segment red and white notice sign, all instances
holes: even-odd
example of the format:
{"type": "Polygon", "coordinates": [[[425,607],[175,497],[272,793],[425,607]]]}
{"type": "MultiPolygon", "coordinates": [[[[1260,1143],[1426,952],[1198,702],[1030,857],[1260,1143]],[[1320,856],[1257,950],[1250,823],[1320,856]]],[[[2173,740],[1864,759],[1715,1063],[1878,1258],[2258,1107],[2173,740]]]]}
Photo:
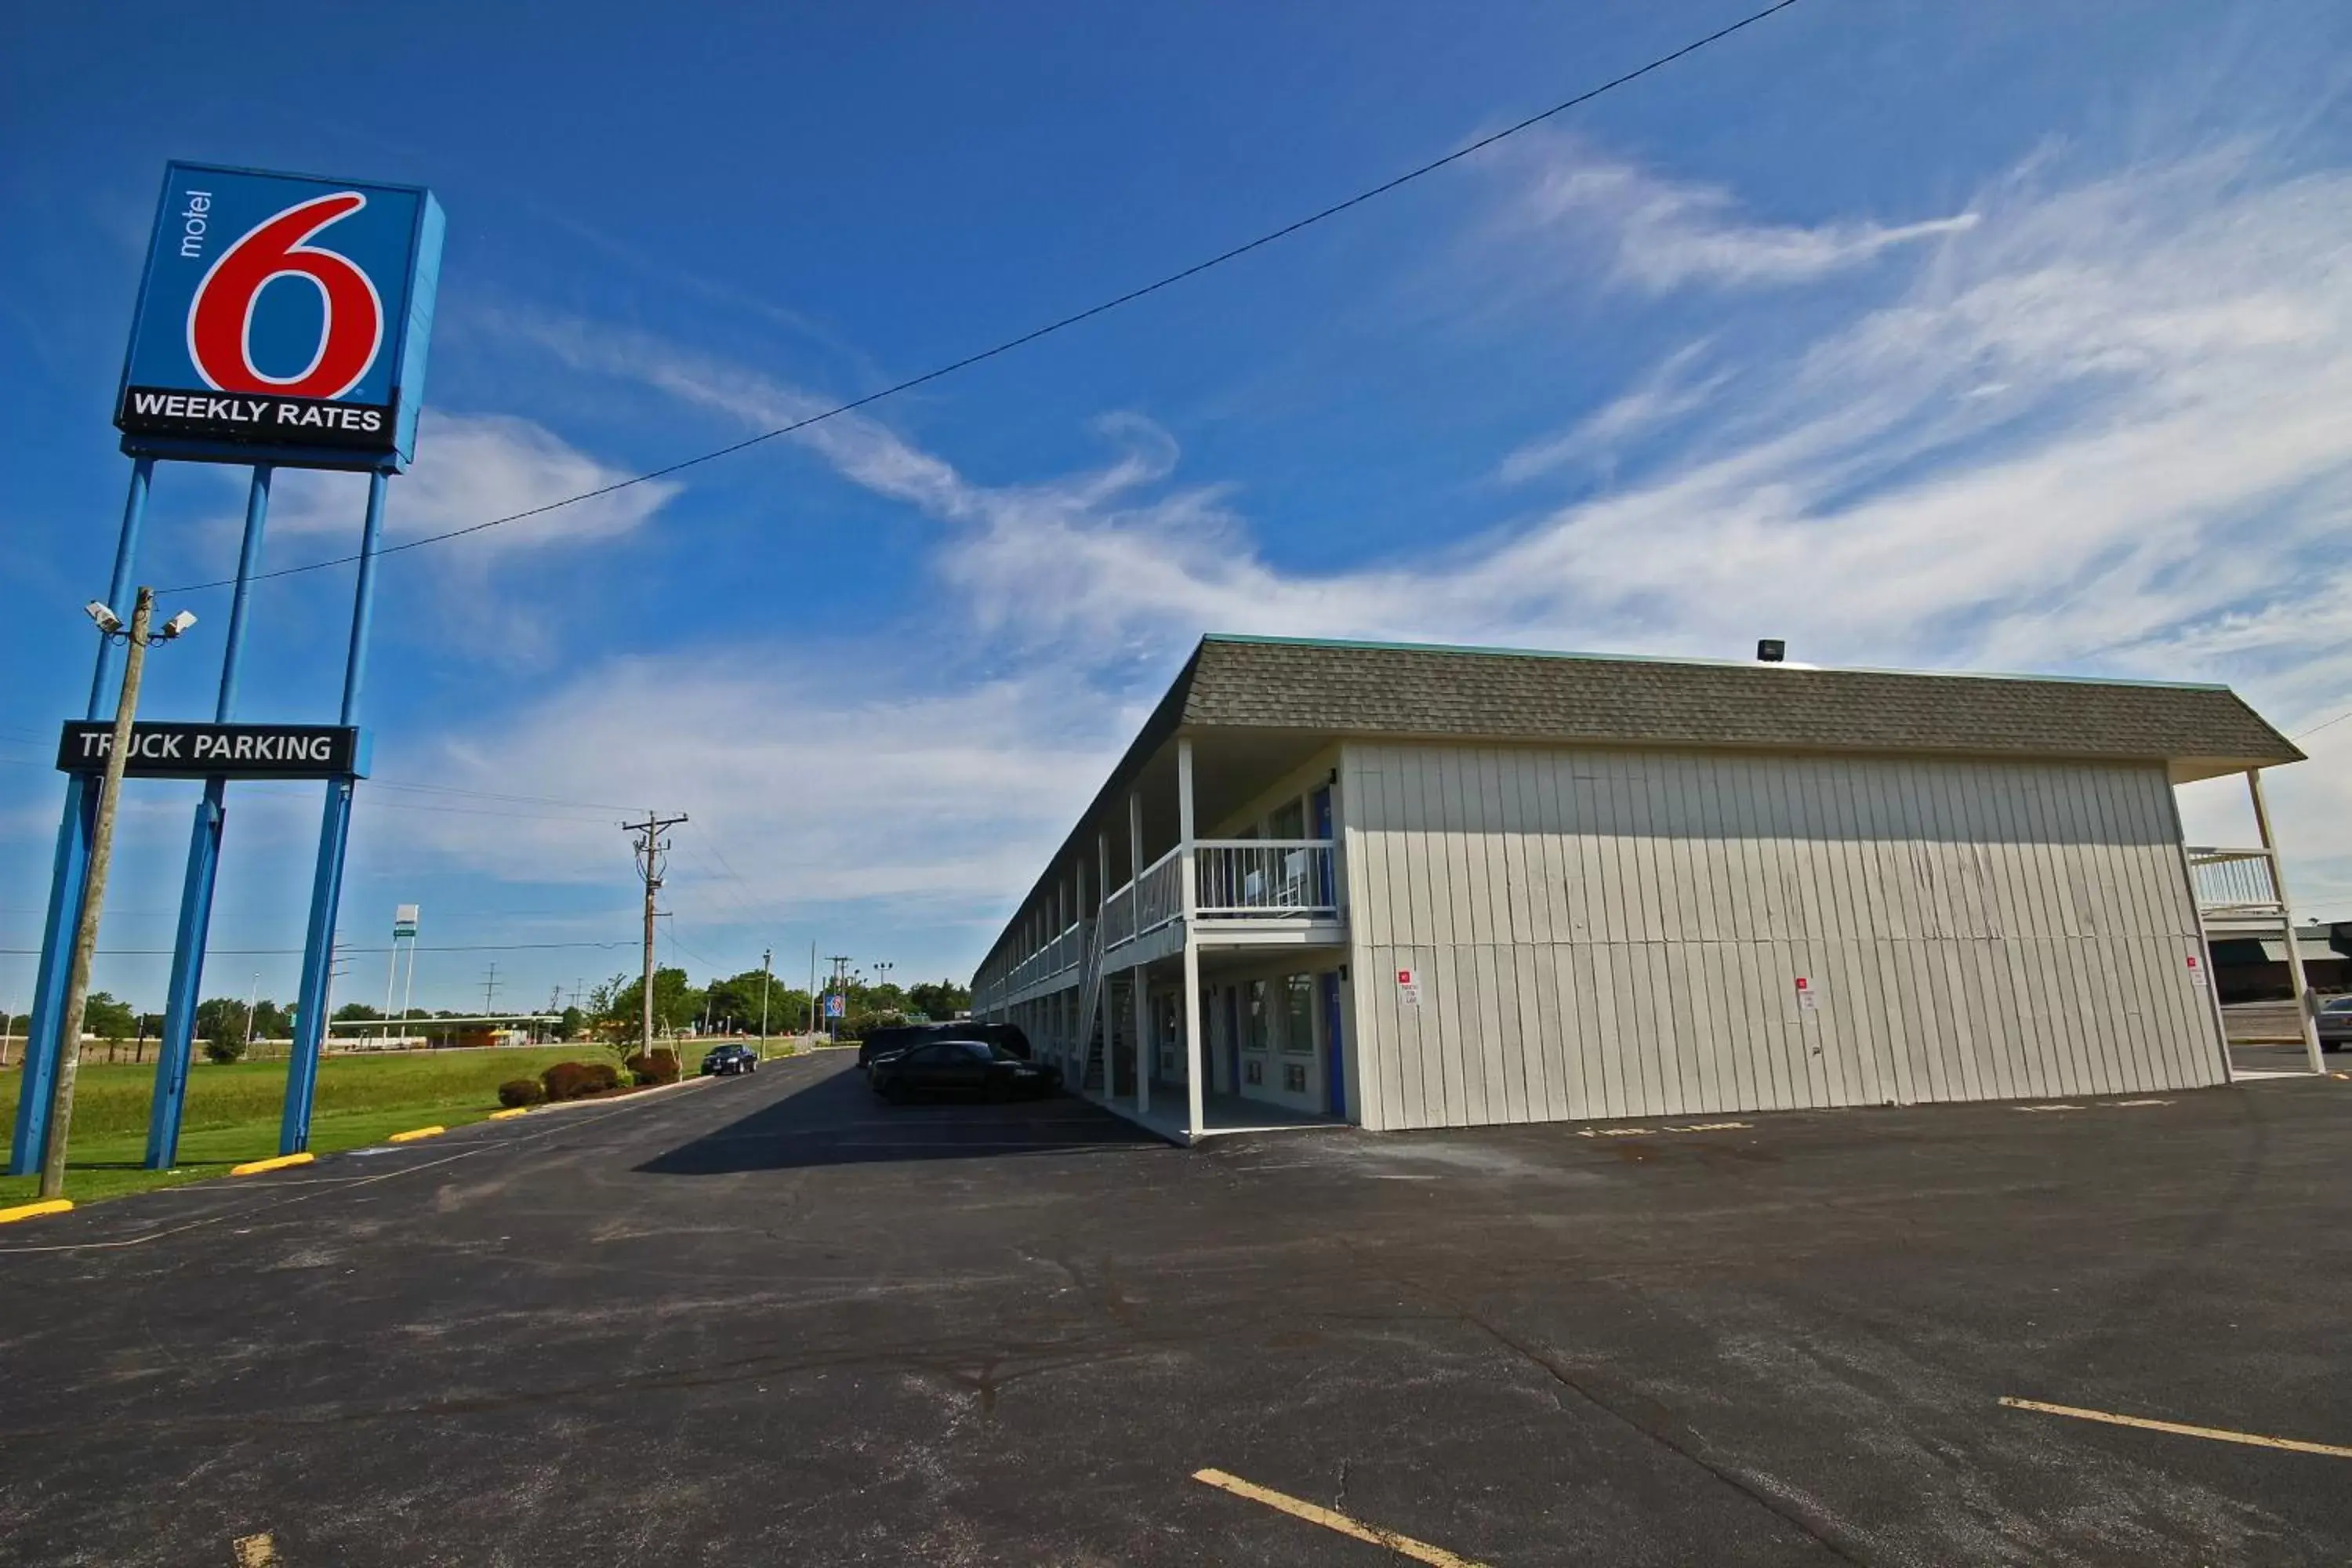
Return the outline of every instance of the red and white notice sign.
{"type": "Polygon", "coordinates": [[[1401,968],[1396,971],[1398,990],[1401,1003],[1405,1005],[1418,1006],[1422,1000],[1422,988],[1417,972],[1411,968],[1401,968]]]}
{"type": "Polygon", "coordinates": [[[1819,1011],[1819,994],[1808,976],[1799,975],[1794,978],[1794,988],[1797,1004],[1801,1011],[1809,1013],[1819,1011]]]}

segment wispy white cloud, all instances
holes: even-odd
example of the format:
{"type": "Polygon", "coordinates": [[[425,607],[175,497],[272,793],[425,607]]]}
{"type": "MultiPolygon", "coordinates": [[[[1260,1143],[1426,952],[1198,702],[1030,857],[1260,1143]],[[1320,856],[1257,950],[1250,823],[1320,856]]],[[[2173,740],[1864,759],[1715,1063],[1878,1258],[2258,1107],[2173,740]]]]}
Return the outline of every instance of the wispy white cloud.
{"type": "MultiPolygon", "coordinates": [[[[1167,652],[1205,628],[1732,654],[1759,634],[1783,635],[1820,662],[2070,669],[2232,680],[2288,726],[2314,721],[2352,694],[2352,566],[2340,544],[2352,498],[2341,411],[2352,404],[2352,174],[2275,175],[2238,148],[2061,186],[2025,173],[1933,228],[1846,224],[1804,234],[1732,223],[1727,199],[1612,176],[1616,205],[1585,205],[1613,226],[1625,280],[1793,279],[1931,236],[1906,272],[1791,352],[1749,357],[1711,343],[1704,379],[1685,349],[1555,438],[1501,459],[1504,477],[1532,484],[1560,465],[1652,436],[1640,475],[1553,511],[1465,535],[1440,552],[1318,574],[1276,568],[1222,488],[1177,483],[1178,452],[1166,432],[1131,416],[1105,425],[1113,451],[1098,467],[1024,486],[984,486],[874,420],[846,416],[803,437],[848,479],[948,523],[934,562],[943,579],[1043,668],[1118,689],[1116,670],[1139,649],[1167,652]]],[[[816,405],[806,394],[724,364],[638,342],[602,364],[748,426],[777,423],[816,405]]],[[[2302,768],[2278,785],[2280,814],[2316,872],[2310,897],[2352,898],[2352,856],[2336,854],[2352,786],[2302,768]]],[[[1017,849],[971,861],[971,885],[1014,886],[1068,818],[1058,810],[964,839],[1017,849]]],[[[983,773],[1032,743],[1014,724],[954,763],[983,773]]],[[[1089,784],[1107,741],[1053,754],[1089,784]]],[[[926,772],[929,759],[883,757],[874,780],[926,772]]]]}
{"type": "Polygon", "coordinates": [[[1654,294],[1696,284],[1729,288],[1800,283],[1867,263],[1891,249],[1969,231],[1980,216],[1967,211],[1898,225],[1851,218],[1811,226],[1748,220],[1732,193],[1717,186],[1672,180],[1600,153],[1572,139],[1531,139],[1514,149],[1510,168],[1521,171],[1522,188],[1498,222],[1499,231],[1522,240],[1528,234],[1552,235],[1606,258],[1605,277],[1616,283],[1654,294]]]}
{"type": "MultiPolygon", "coordinates": [[[[861,900],[932,920],[994,913],[1034,874],[1041,843],[1065,832],[1141,713],[1087,689],[1077,673],[1046,668],[1005,679],[947,682],[809,661],[732,671],[709,658],[683,654],[604,661],[523,708],[457,729],[401,764],[404,773],[499,795],[633,801],[691,814],[680,843],[726,845],[722,862],[688,849],[673,866],[672,888],[709,920],[765,917],[861,900]]],[[[514,805],[510,816],[424,812],[398,823],[410,847],[522,881],[609,881],[626,866],[626,842],[608,815],[514,805]]]]}
{"type": "MultiPolygon", "coordinates": [[[[393,542],[463,528],[611,485],[628,477],[628,471],[596,458],[530,419],[504,414],[454,414],[427,409],[422,416],[415,462],[391,492],[384,524],[393,542]]],[[[638,530],[682,489],[675,482],[653,481],[476,534],[463,550],[437,557],[477,569],[488,558],[612,539],[638,530]]],[[[283,469],[273,490],[270,528],[274,534],[342,535],[356,544],[364,508],[365,480],[359,476],[283,469]]]]}
{"type": "Polygon", "coordinates": [[[1517,483],[1572,463],[1588,462],[1608,471],[1621,448],[1635,439],[1652,434],[1705,405],[1730,377],[1724,371],[1696,378],[1691,374],[1704,350],[1696,343],[1675,353],[1654,367],[1632,388],[1558,435],[1523,446],[1507,456],[1496,471],[1504,483],[1517,483]]]}

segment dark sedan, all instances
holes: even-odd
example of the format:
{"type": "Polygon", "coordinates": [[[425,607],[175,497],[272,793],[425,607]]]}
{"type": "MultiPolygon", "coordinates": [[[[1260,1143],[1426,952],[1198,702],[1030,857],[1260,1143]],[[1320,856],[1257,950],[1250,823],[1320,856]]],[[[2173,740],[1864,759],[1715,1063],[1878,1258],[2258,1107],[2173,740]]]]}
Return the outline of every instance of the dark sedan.
{"type": "Polygon", "coordinates": [[[1061,1072],[1051,1065],[1028,1061],[995,1045],[977,1040],[931,1040],[875,1060],[867,1069],[870,1085],[883,1099],[896,1100],[926,1094],[950,1094],[1002,1099],[1051,1094],[1060,1088],[1061,1072]]]}
{"type": "Polygon", "coordinates": [[[745,1046],[730,1044],[718,1047],[707,1053],[700,1065],[700,1073],[705,1076],[728,1076],[755,1072],[759,1064],[758,1054],[745,1046]]]}
{"type": "Polygon", "coordinates": [[[2343,1050],[2352,1047],[2352,995],[2327,999],[2317,1010],[2315,1021],[2323,1050],[2343,1050]]]}
{"type": "Polygon", "coordinates": [[[1014,1056],[1027,1060],[1033,1053],[1025,1035],[1017,1026],[966,1019],[949,1022],[891,1026],[877,1029],[860,1041],[858,1065],[865,1068],[882,1057],[893,1055],[927,1041],[948,1039],[981,1040],[998,1047],[1014,1056]]]}

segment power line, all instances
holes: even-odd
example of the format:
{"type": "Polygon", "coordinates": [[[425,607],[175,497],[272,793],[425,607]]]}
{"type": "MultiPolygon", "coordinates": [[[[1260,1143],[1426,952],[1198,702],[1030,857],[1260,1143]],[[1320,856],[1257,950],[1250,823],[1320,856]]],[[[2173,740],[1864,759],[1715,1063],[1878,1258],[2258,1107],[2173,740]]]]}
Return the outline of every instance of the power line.
{"type": "MultiPolygon", "coordinates": [[[[1211,270],[1393,191],[1683,58],[1795,5],[1799,0],[1778,0],[1775,4],[1464,146],[1303,217],[1126,292],[880,390],[740,440],[566,498],[471,525],[380,548],[378,557],[399,553],[531,518],[661,479],[796,432],[911,390],[994,358],[1211,270]]],[[[256,574],[254,580],[269,580],[352,563],[361,558],[353,554],[256,574]]],[[[234,585],[235,578],[160,590],[169,595],[234,585]]]]}
{"type": "MultiPolygon", "coordinates": [[[[573,942],[464,944],[419,947],[415,951],[442,952],[532,951],[592,948],[596,949],[625,948],[634,944],[625,940],[610,942],[573,942]]],[[[208,956],[259,956],[299,954],[306,950],[299,948],[207,948],[208,956]]],[[[174,949],[116,950],[96,950],[100,956],[173,956],[174,949]]],[[[390,947],[352,946],[336,942],[336,952],[362,953],[388,953],[395,950],[390,947]]],[[[42,950],[36,948],[0,947],[0,955],[37,955],[42,950]]]]}
{"type": "Polygon", "coordinates": [[[2290,741],[2298,742],[2311,736],[2352,718],[2352,710],[2347,710],[2322,722],[2290,737],[2290,741]]]}

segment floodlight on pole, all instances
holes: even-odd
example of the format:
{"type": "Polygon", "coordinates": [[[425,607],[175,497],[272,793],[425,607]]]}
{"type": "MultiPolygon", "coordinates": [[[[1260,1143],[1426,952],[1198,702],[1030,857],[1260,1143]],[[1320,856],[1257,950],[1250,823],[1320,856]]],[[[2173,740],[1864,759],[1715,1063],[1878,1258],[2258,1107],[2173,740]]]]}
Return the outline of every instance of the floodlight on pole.
{"type": "Polygon", "coordinates": [[[84,607],[105,638],[123,638],[127,650],[110,742],[93,813],[89,858],[83,872],[81,906],[74,933],[60,1022],[55,1077],[51,1082],[46,1147],[41,1155],[38,1196],[45,1201],[61,1198],[64,1190],[71,1119],[90,973],[110,868],[115,822],[132,739],[146,648],[160,638],[150,633],[153,603],[152,590],[139,587],[129,626],[105,604],[94,600],[84,607]]]}

